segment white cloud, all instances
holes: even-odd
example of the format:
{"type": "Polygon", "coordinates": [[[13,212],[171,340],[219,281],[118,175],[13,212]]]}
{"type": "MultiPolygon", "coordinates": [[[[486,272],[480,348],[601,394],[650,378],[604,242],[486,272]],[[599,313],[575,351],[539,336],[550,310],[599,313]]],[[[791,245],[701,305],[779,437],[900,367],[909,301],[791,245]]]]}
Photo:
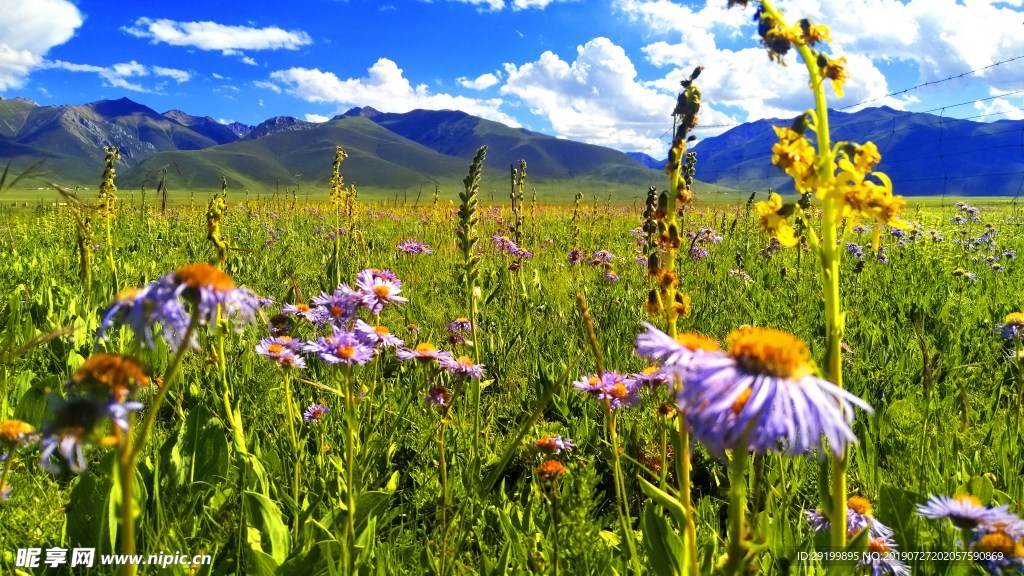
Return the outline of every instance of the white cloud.
{"type": "MultiPolygon", "coordinates": [[[[887,105],[900,109],[908,101],[883,97],[891,88],[876,63],[895,60],[917,63],[922,81],[934,80],[988,65],[1018,54],[1021,13],[991,0],[847,0],[838,3],[821,0],[780,0],[779,4],[792,22],[804,17],[827,24],[832,32],[832,51],[847,58],[851,76],[843,99],[830,96],[830,105],[841,107],[869,99],[872,105],[887,105]]],[[[806,74],[795,53],[787,56],[788,67],[769,65],[763,49],[758,46],[751,10],[727,10],[725,1],[709,0],[694,8],[666,0],[618,0],[617,7],[655,33],[668,35],[673,42],[658,40],[642,48],[649,62],[657,66],[674,68],[658,85],[667,89],[697,63],[706,66],[699,83],[709,107],[727,105],[743,111],[746,121],[771,116],[791,116],[810,106],[806,89],[806,74]],[[738,37],[744,47],[732,49],[738,37]]],[[[1024,62],[1016,62],[983,72],[981,77],[993,86],[1007,86],[1024,76],[1024,62]]]]}
{"type": "Polygon", "coordinates": [[[674,105],[674,94],[640,81],[635,68],[623,49],[606,38],[598,37],[577,48],[576,61],[568,63],[550,51],[543,53],[537,61],[521,65],[505,64],[507,79],[501,90],[502,94],[518,97],[533,113],[547,118],[558,136],[623,149],[635,150],[658,144],[658,136],[670,128],[669,115],[674,105]]]}
{"type": "Polygon", "coordinates": [[[188,82],[191,78],[191,74],[186,71],[158,66],[154,66],[150,68],[155,75],[168,77],[179,83],[188,82]]]}
{"type": "MultiPolygon", "coordinates": [[[[542,10],[548,7],[550,4],[562,2],[574,2],[579,0],[510,0],[509,4],[513,10],[536,9],[542,10]]],[[[498,11],[503,10],[506,6],[505,0],[448,0],[451,2],[474,5],[480,7],[478,9],[482,11],[498,11]]],[[[431,0],[422,0],[429,2],[431,0]]]]}
{"type": "Polygon", "coordinates": [[[330,117],[318,114],[312,113],[305,113],[305,120],[309,122],[317,123],[321,123],[329,121],[330,117]]]}
{"type": "Polygon", "coordinates": [[[215,79],[221,80],[225,79],[225,77],[217,73],[211,73],[211,76],[215,79]]]}
{"type": "Polygon", "coordinates": [[[166,19],[138,18],[132,26],[122,27],[123,31],[133,36],[148,39],[153,43],[165,43],[170,45],[193,47],[203,50],[220,51],[226,55],[240,55],[240,50],[276,50],[280,49],[293,50],[312,43],[312,39],[306,32],[285,30],[275,26],[260,28],[245,26],[226,25],[208,21],[198,22],[182,22],[166,19]]]}
{"type": "Polygon", "coordinates": [[[992,121],[1005,119],[1010,120],[1020,120],[1024,119],[1024,109],[1020,106],[1024,106],[1024,98],[1018,97],[1016,98],[1005,98],[1001,97],[988,101],[976,101],[973,106],[983,116],[977,120],[992,121]],[[1020,105],[1015,105],[1011,100],[1019,100],[1020,105]]]}
{"type": "Polygon", "coordinates": [[[44,64],[44,56],[52,48],[68,41],[83,23],[83,16],[75,5],[65,0],[0,0],[3,16],[0,20],[0,91],[22,87],[30,72],[44,64]]]}
{"type": "Polygon", "coordinates": [[[477,6],[481,6],[480,10],[487,10],[494,11],[504,9],[504,0],[450,0],[458,3],[462,3],[477,6]]]}
{"type": "Polygon", "coordinates": [[[390,112],[406,112],[417,108],[458,110],[518,127],[518,122],[500,110],[502,99],[477,99],[441,93],[432,93],[425,84],[413,86],[394,62],[386,58],[380,58],[368,71],[367,77],[342,79],[330,72],[325,72],[318,69],[292,68],[271,73],[270,78],[282,86],[287,92],[309,102],[335,103],[341,106],[361,106],[368,105],[380,110],[390,112]]]}
{"type": "Polygon", "coordinates": [[[458,83],[464,87],[475,90],[483,90],[498,84],[499,80],[495,74],[489,73],[485,73],[473,80],[463,77],[457,79],[458,83]]]}
{"type": "Polygon", "coordinates": [[[157,66],[146,66],[133,60],[125,63],[119,63],[106,67],[87,64],[78,64],[59,60],[43,62],[43,68],[58,69],[74,72],[94,73],[104,80],[106,84],[112,87],[141,92],[153,92],[157,90],[147,88],[136,81],[131,81],[128,79],[135,79],[152,75],[170,78],[180,84],[191,79],[191,74],[187,71],[157,66]]]}
{"type": "Polygon", "coordinates": [[[282,89],[276,84],[272,82],[262,80],[252,81],[253,85],[260,88],[268,89],[278,94],[282,93],[282,89]]]}
{"type": "Polygon", "coordinates": [[[242,63],[253,66],[257,66],[258,65],[257,61],[253,58],[248,56],[242,56],[240,60],[242,63]]]}

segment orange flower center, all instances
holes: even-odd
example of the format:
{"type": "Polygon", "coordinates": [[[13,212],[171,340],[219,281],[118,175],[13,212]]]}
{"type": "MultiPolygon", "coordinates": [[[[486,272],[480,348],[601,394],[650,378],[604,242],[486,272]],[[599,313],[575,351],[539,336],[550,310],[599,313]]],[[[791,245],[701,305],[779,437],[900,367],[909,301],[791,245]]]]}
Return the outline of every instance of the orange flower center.
{"type": "Polygon", "coordinates": [[[720,350],[718,343],[714,340],[706,336],[693,332],[687,332],[676,335],[675,340],[684,347],[692,351],[703,351],[708,352],[720,350]]]}
{"type": "Polygon", "coordinates": [[[1004,558],[1014,558],[1016,545],[1011,536],[1002,531],[997,531],[983,536],[974,544],[976,550],[995,553],[1001,552],[1004,558]]]}
{"type": "Polygon", "coordinates": [[[332,317],[336,318],[344,315],[344,309],[338,305],[335,304],[330,307],[329,311],[332,317]]]}
{"type": "Polygon", "coordinates": [[[953,500],[962,503],[969,504],[975,507],[981,507],[982,505],[980,499],[973,495],[969,494],[962,494],[964,495],[954,496],[953,500]]]}
{"type": "Polygon", "coordinates": [[[20,441],[25,435],[30,434],[33,430],[32,426],[20,420],[7,420],[0,423],[0,443],[6,444],[12,446],[20,441]]]}
{"type": "Polygon", "coordinates": [[[112,393],[118,400],[123,400],[126,395],[141,385],[148,384],[149,378],[146,374],[142,364],[130,357],[112,354],[95,354],[86,360],[83,364],[71,377],[71,383],[77,386],[88,386],[95,390],[106,390],[112,393]]]}
{"type": "Polygon", "coordinates": [[[389,334],[389,331],[387,327],[382,325],[381,325],[374,327],[375,333],[379,336],[385,336],[389,334]]]}
{"type": "Polygon", "coordinates": [[[279,354],[283,351],[284,347],[278,343],[273,343],[267,346],[267,350],[272,354],[279,354]]]}
{"type": "Polygon", "coordinates": [[[616,382],[611,388],[609,392],[609,396],[613,398],[621,400],[627,398],[628,392],[625,386],[622,382],[616,382]]]}
{"type": "Polygon", "coordinates": [[[344,359],[350,359],[354,357],[355,353],[355,348],[350,345],[343,345],[338,347],[336,351],[337,356],[344,359]]]}
{"type": "Polygon", "coordinates": [[[552,480],[565,473],[566,471],[565,467],[559,462],[555,460],[547,460],[538,467],[538,472],[543,479],[552,480]]]}
{"type": "Polygon", "coordinates": [[[886,555],[889,551],[889,547],[884,538],[874,538],[869,541],[868,547],[868,551],[882,555],[886,555]]]}
{"type": "Polygon", "coordinates": [[[378,297],[383,298],[387,298],[390,294],[390,289],[385,284],[382,284],[374,286],[373,291],[378,297]]]}
{"type": "Polygon", "coordinates": [[[730,354],[743,368],[752,372],[786,378],[800,378],[813,372],[809,350],[803,341],[788,333],[778,330],[763,328],[749,327],[731,333],[729,337],[731,344],[730,354]]]}
{"type": "Polygon", "coordinates": [[[415,346],[415,351],[420,354],[430,354],[436,352],[437,350],[436,346],[428,342],[421,342],[415,346]]]}
{"type": "Polygon", "coordinates": [[[1006,315],[1004,322],[1007,324],[1024,324],[1024,313],[1020,312],[1014,312],[1006,315]]]}
{"type": "Polygon", "coordinates": [[[872,506],[870,500],[862,496],[853,496],[848,499],[847,507],[864,516],[870,516],[872,513],[872,506]]]}
{"type": "Polygon", "coordinates": [[[235,289],[235,284],[229,275],[218,269],[208,264],[202,263],[185,265],[180,268],[174,273],[176,279],[180,282],[193,289],[206,288],[211,288],[218,291],[229,291],[235,289]]]}
{"type": "Polygon", "coordinates": [[[462,356],[457,359],[457,363],[464,367],[468,367],[472,365],[472,360],[470,357],[466,356],[462,356]]]}
{"type": "Polygon", "coordinates": [[[641,372],[643,375],[648,376],[656,374],[659,370],[659,366],[649,366],[651,367],[644,368],[641,372]]]}
{"type": "Polygon", "coordinates": [[[304,303],[299,303],[295,305],[297,311],[301,313],[308,313],[310,309],[308,304],[304,303]]]}

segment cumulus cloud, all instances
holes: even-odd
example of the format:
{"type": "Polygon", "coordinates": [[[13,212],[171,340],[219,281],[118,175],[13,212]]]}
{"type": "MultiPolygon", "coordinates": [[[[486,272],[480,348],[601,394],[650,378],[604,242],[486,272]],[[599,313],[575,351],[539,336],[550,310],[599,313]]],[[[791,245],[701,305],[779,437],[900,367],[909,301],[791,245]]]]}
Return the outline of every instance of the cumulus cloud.
{"type": "Polygon", "coordinates": [[[330,117],[323,115],[312,113],[305,113],[305,120],[309,122],[317,123],[321,123],[329,121],[330,117]]]}
{"type": "Polygon", "coordinates": [[[52,48],[68,41],[83,23],[83,16],[74,4],[66,0],[53,0],[13,1],[0,1],[5,15],[0,20],[0,91],[21,88],[30,72],[44,64],[44,56],[52,48]]]}
{"type": "MultiPolygon", "coordinates": [[[[573,2],[579,0],[511,0],[509,3],[513,10],[536,9],[545,9],[551,4],[561,2],[573,2]]],[[[506,4],[505,0],[448,0],[451,2],[474,5],[479,7],[478,9],[482,11],[499,11],[505,8],[506,4]]]]}
{"type": "Polygon", "coordinates": [[[287,30],[274,26],[260,28],[248,26],[227,25],[209,21],[195,22],[183,22],[166,19],[154,19],[142,17],[136,20],[133,25],[122,27],[122,31],[133,36],[150,40],[154,44],[163,43],[209,51],[220,51],[223,55],[239,57],[244,64],[257,65],[256,61],[242,52],[244,50],[294,50],[312,43],[312,39],[306,32],[297,30],[287,30]]]}
{"type": "Polygon", "coordinates": [[[183,70],[158,66],[147,66],[134,61],[114,64],[106,67],[87,64],[72,63],[59,60],[43,63],[43,68],[58,69],[74,72],[93,73],[98,75],[109,86],[122,89],[141,92],[150,92],[159,91],[159,86],[153,89],[145,87],[136,80],[139,78],[150,76],[165,77],[179,83],[188,82],[191,78],[191,73],[183,70]]]}
{"type": "Polygon", "coordinates": [[[472,80],[464,77],[457,78],[458,83],[463,87],[475,90],[483,90],[498,84],[499,80],[497,76],[491,73],[485,73],[472,80]]]}
{"type": "Polygon", "coordinates": [[[986,101],[975,101],[974,107],[982,118],[978,118],[985,121],[1006,119],[1011,120],[1020,120],[1024,119],[1024,109],[1020,106],[1024,106],[1024,99],[1018,95],[1015,98],[1010,96],[1000,97],[986,101]],[[1014,104],[1013,100],[1017,100],[1018,104],[1014,104]]]}
{"type": "Polygon", "coordinates": [[[528,106],[531,112],[547,118],[558,136],[622,149],[639,150],[658,144],[658,136],[670,128],[669,114],[675,102],[674,94],[639,80],[634,65],[623,49],[606,38],[598,37],[578,47],[575,61],[568,63],[552,52],[544,52],[537,61],[519,65],[505,64],[507,79],[501,90],[502,94],[516,97],[528,106]]]}
{"type": "MultiPolygon", "coordinates": [[[[928,81],[986,66],[1018,54],[1021,12],[993,0],[971,0],[961,4],[954,0],[847,0],[839,3],[822,0],[780,0],[779,5],[793,22],[802,17],[828,24],[832,32],[832,51],[847,58],[851,75],[844,98],[830,97],[830,104],[841,107],[871,99],[871,105],[887,105],[900,109],[907,101],[884,96],[891,89],[876,63],[896,60],[917,63],[922,81],[928,81]]],[[[752,38],[757,34],[750,10],[727,9],[725,1],[707,0],[700,9],[665,0],[618,0],[616,7],[655,33],[668,36],[670,40],[653,41],[642,48],[646,57],[654,66],[673,68],[657,85],[667,89],[698,63],[706,67],[699,84],[711,108],[728,106],[740,111],[742,122],[772,116],[791,116],[807,108],[806,75],[795,54],[788,55],[789,67],[769,65],[764,53],[752,38]],[[746,47],[733,48],[738,43],[746,47]]],[[[992,87],[1006,86],[1024,76],[1024,61],[993,68],[978,75],[992,87]]]]}
{"type": "Polygon", "coordinates": [[[425,84],[412,85],[395,62],[382,57],[369,69],[367,77],[341,79],[333,73],[317,69],[293,68],[271,72],[270,79],[289,93],[309,102],[335,103],[341,106],[370,106],[386,112],[406,112],[417,108],[430,109],[455,109],[517,127],[519,123],[500,110],[502,99],[477,99],[441,93],[432,93],[425,84]]]}

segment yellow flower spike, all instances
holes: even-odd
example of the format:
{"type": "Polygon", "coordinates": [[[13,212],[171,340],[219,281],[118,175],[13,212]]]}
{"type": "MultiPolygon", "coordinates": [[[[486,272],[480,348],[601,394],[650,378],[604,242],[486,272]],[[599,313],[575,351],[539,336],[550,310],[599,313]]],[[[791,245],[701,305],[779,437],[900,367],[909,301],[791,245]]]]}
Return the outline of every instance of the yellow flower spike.
{"type": "Polygon", "coordinates": [[[869,173],[881,160],[881,156],[875,144],[869,141],[864,144],[857,147],[854,160],[856,167],[863,173],[869,173]]]}
{"type": "Polygon", "coordinates": [[[789,175],[794,178],[797,190],[801,192],[808,192],[817,185],[817,176],[814,170],[815,152],[814,148],[806,138],[790,128],[772,127],[780,141],[772,147],[772,162],[781,168],[789,175]]]}
{"type": "Polygon", "coordinates": [[[826,25],[820,24],[811,24],[808,20],[804,19],[799,22],[804,42],[808,45],[813,46],[820,42],[831,43],[830,30],[826,25]]]}
{"type": "Polygon", "coordinates": [[[759,216],[758,226],[762,231],[774,235],[783,247],[794,247],[798,242],[795,231],[785,217],[781,216],[779,212],[783,207],[783,202],[781,196],[775,193],[771,193],[768,200],[757,202],[754,207],[759,216]]]}

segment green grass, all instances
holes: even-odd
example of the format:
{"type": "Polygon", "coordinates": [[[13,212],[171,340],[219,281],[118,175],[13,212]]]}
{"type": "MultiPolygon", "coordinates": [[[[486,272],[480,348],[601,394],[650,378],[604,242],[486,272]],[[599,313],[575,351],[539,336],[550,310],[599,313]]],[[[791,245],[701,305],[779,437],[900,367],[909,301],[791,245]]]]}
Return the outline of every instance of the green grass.
{"type": "MultiPolygon", "coordinates": [[[[513,574],[553,572],[556,530],[561,574],[605,574],[629,571],[616,517],[611,462],[600,405],[564,384],[541,409],[525,440],[548,433],[573,438],[578,448],[562,460],[569,471],[559,482],[558,524],[535,469],[540,459],[516,434],[547,391],[565,375],[570,381],[596,370],[575,302],[579,292],[588,300],[606,368],[629,372],[645,367],[632,345],[646,317],[640,307],[650,286],[630,232],[641,220],[626,190],[608,208],[602,189],[583,181],[582,249],[613,251],[620,282],[606,282],[599,269],[566,263],[572,236],[568,207],[546,205],[526,218],[524,245],[536,255],[515,273],[488,240],[510,217],[506,208],[481,208],[481,310],[477,351],[490,383],[483,389],[482,468],[476,475],[468,455],[473,430],[466,392],[456,385],[446,440],[450,493],[447,573],[513,574]],[[498,469],[495,489],[481,490],[480,478],[498,469]],[[512,458],[502,470],[498,461],[511,446],[512,458]]],[[[341,573],[344,487],[337,465],[345,443],[341,403],[334,391],[340,372],[312,359],[293,391],[300,406],[322,401],[333,408],[320,425],[301,429],[303,497],[297,508],[289,495],[293,451],[288,441],[281,371],[252,351],[280,306],[331,291],[332,242],[325,237],[334,217],[324,204],[250,194],[232,189],[223,231],[232,246],[225,268],[237,284],[276,301],[258,320],[227,341],[227,375],[250,453],[257,455],[263,472],[241,469],[230,441],[211,340],[203,333],[200,352],[188,353],[139,469],[138,551],[213,554],[213,565],[197,573],[323,574],[341,573]],[[297,513],[301,527],[297,537],[288,533],[297,513]]],[[[971,490],[990,503],[1007,503],[1018,514],[1024,501],[1024,448],[1011,431],[1022,396],[995,325],[1023,305],[1018,288],[1024,275],[1016,260],[1001,260],[1007,269],[995,273],[981,258],[1010,248],[1024,254],[1020,215],[1004,205],[984,209],[981,219],[999,230],[994,247],[970,251],[950,240],[980,235],[985,225],[953,226],[954,209],[926,205],[907,216],[945,234],[945,243],[923,239],[901,247],[886,233],[889,262],[843,260],[842,292],[847,318],[846,386],[875,406],[874,415],[858,414],[854,429],[860,441],[850,464],[850,492],[871,498],[877,518],[893,528],[901,550],[953,550],[956,534],[947,523],[925,521],[912,513],[929,495],[971,490]],[[953,274],[961,268],[978,274],[975,282],[953,274]]],[[[0,419],[18,417],[40,427],[46,421],[48,394],[64,395],[61,386],[92,352],[102,311],[114,293],[99,220],[93,219],[92,285],[83,285],[71,209],[15,191],[0,210],[0,238],[6,253],[0,276],[0,419]],[[65,327],[68,333],[14,355],[27,342],[65,327]]],[[[424,371],[387,353],[355,372],[362,393],[357,442],[361,492],[356,522],[363,539],[363,573],[432,573],[441,548],[437,410],[425,405],[424,371]]],[[[686,212],[685,229],[713,226],[724,238],[703,261],[681,256],[677,269],[694,306],[680,327],[723,339],[745,324],[784,329],[807,341],[818,365],[824,365],[824,337],[817,262],[794,248],[768,259],[758,253],[767,243],[737,195],[686,212]],[[730,274],[736,268],[750,274],[750,282],[730,274]]],[[[354,227],[342,235],[341,276],[349,284],[364,267],[389,268],[402,279],[406,306],[385,310],[379,320],[410,345],[423,339],[448,350],[446,323],[467,313],[451,216],[430,210],[432,190],[425,189],[419,201],[368,190],[354,227]],[[436,253],[417,256],[396,253],[395,246],[406,237],[426,242],[436,253]]],[[[11,499],[0,504],[0,568],[13,574],[16,548],[86,546],[108,551],[116,537],[107,519],[113,449],[92,445],[87,473],[51,475],[37,468],[37,448],[25,448],[14,458],[11,499]]],[[[213,261],[216,252],[204,239],[206,192],[198,192],[191,208],[185,190],[174,190],[174,209],[165,215],[142,209],[139,193],[126,191],[112,234],[121,288],[141,285],[187,263],[213,261]]],[[[798,561],[798,554],[822,545],[807,528],[802,511],[818,507],[818,460],[770,455],[758,463],[764,474],[750,486],[758,535],[766,539],[758,559],[763,573],[811,574],[821,567],[798,561]]],[[[649,396],[620,417],[628,505],[641,542],[655,539],[643,510],[652,506],[639,485],[658,454],[657,397],[649,396]]],[[[728,468],[697,446],[693,475],[698,542],[704,574],[724,555],[728,468]]],[[[118,329],[97,350],[134,354],[138,349],[129,329],[118,329]]],[[[914,574],[967,574],[968,563],[915,562],[914,574]]],[[[156,376],[168,368],[172,351],[163,343],[140,355],[156,376]]],[[[575,190],[537,185],[541,202],[571,197],[575,190]]],[[[641,563],[650,571],[665,558],[641,545],[641,563]]],[[[297,335],[312,337],[314,328],[300,324],[297,335]]],[[[489,180],[480,194],[489,205],[489,180]]],[[[454,181],[441,199],[453,199],[454,181]]],[[[868,245],[867,234],[850,239],[868,245]]]]}

